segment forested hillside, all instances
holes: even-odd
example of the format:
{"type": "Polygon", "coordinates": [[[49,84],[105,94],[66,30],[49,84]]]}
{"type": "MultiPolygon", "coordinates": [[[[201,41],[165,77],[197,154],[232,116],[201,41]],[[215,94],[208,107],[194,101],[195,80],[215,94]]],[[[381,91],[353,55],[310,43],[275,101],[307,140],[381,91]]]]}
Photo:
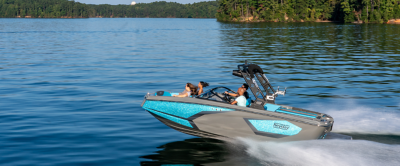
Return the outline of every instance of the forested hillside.
{"type": "Polygon", "coordinates": [[[215,18],[215,16],[218,5],[217,1],[202,2],[190,4],[182,4],[171,2],[165,2],[165,1],[149,3],[139,3],[133,6],[129,5],[89,5],[67,0],[0,0],[0,17],[7,18],[23,17],[40,18],[77,18],[100,17],[162,17],[191,18],[215,18]]]}
{"type": "Polygon", "coordinates": [[[91,16],[95,16],[110,17],[110,16],[117,17],[146,17],[161,18],[165,17],[188,18],[215,18],[216,11],[218,7],[217,1],[202,2],[190,4],[182,4],[174,2],[170,2],[160,1],[162,2],[144,3],[140,3],[133,6],[129,5],[89,5],[93,9],[93,13],[91,13],[91,16]]]}
{"type": "Polygon", "coordinates": [[[221,21],[325,21],[352,22],[369,22],[384,23],[391,19],[400,19],[400,0],[225,0],[202,2],[190,4],[181,4],[173,2],[165,2],[141,3],[134,5],[90,5],[72,1],[64,0],[0,0],[0,17],[7,18],[23,17],[40,18],[77,18],[100,17],[140,17],[163,18],[169,17],[184,18],[216,18],[221,21]]]}
{"type": "Polygon", "coordinates": [[[49,18],[70,17],[88,17],[91,10],[89,6],[85,4],[79,3],[73,1],[63,0],[0,0],[0,17],[12,18],[15,17],[24,17],[26,16],[34,18],[49,18]]]}
{"type": "Polygon", "coordinates": [[[326,20],[344,22],[375,22],[382,23],[392,19],[400,18],[400,0],[220,0],[216,16],[218,20],[227,21],[309,21],[321,21],[326,20]]]}

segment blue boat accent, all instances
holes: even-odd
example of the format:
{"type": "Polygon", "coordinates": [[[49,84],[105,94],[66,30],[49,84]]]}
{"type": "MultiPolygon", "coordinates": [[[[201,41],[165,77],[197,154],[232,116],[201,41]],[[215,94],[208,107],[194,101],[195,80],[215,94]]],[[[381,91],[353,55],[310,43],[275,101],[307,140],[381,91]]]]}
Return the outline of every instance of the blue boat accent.
{"type": "Polygon", "coordinates": [[[278,109],[282,107],[278,105],[269,104],[265,104],[264,107],[265,110],[272,111],[274,112],[278,109]]]}
{"type": "Polygon", "coordinates": [[[172,102],[164,101],[156,101],[148,100],[144,103],[143,108],[146,109],[150,109],[176,116],[184,118],[188,118],[203,111],[234,111],[233,109],[229,109],[221,107],[219,107],[204,105],[197,104],[185,103],[172,102]]]}
{"type": "Polygon", "coordinates": [[[325,139],[325,137],[326,137],[328,133],[325,133],[325,134],[319,137],[319,139],[325,139]]]}
{"type": "MultiPolygon", "coordinates": [[[[296,113],[285,111],[279,109],[275,111],[278,112],[282,113],[295,115],[300,116],[311,118],[316,118],[316,116],[306,115],[298,113],[296,113]]],[[[296,111],[298,110],[294,110],[292,111],[296,111]]],[[[300,112],[302,111],[297,111],[300,112]]]]}
{"type": "Polygon", "coordinates": [[[257,131],[265,132],[270,133],[285,135],[290,136],[298,134],[298,133],[303,129],[287,121],[283,120],[259,120],[249,119],[248,121],[252,124],[257,131]]]}
{"type": "Polygon", "coordinates": [[[188,127],[193,128],[193,127],[188,120],[186,120],[175,117],[161,113],[157,111],[149,110],[151,109],[145,109],[148,111],[152,113],[162,117],[166,119],[170,120],[177,123],[188,127]]]}
{"type": "Polygon", "coordinates": [[[312,113],[296,110],[290,109],[287,109],[295,112],[293,112],[282,110],[282,107],[278,105],[270,104],[265,104],[264,107],[265,110],[269,111],[282,113],[294,115],[306,117],[311,118],[315,118],[319,115],[312,113]],[[299,113],[294,113],[297,112],[299,113]]]}
{"type": "Polygon", "coordinates": [[[316,116],[317,118],[318,114],[308,112],[297,110],[290,109],[293,111],[299,112],[300,113],[307,114],[315,118],[316,116]]]}
{"type": "Polygon", "coordinates": [[[167,92],[165,90],[163,96],[172,96],[170,92],[167,92]]]}
{"type": "Polygon", "coordinates": [[[246,101],[246,107],[250,107],[251,103],[252,99],[251,101],[251,97],[249,97],[246,101]]]}
{"type": "MultiPolygon", "coordinates": [[[[163,95],[161,96],[171,96],[173,95],[169,92],[164,91],[163,95]]],[[[157,93],[157,92],[153,95],[158,96],[157,93]]]]}

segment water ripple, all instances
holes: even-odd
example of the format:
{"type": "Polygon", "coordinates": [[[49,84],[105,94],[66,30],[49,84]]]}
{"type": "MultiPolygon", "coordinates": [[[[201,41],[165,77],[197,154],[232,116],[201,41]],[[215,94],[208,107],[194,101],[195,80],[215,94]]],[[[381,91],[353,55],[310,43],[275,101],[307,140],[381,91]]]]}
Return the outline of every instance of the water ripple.
{"type": "MultiPolygon", "coordinates": [[[[391,110],[396,118],[400,109],[398,85],[400,81],[400,35],[398,25],[369,24],[357,25],[322,23],[265,23],[249,24],[217,22],[213,19],[133,19],[1,19],[0,28],[0,124],[0,165],[81,165],[86,164],[99,165],[178,164],[203,164],[225,161],[224,156],[230,150],[225,145],[204,143],[194,145],[186,142],[175,142],[194,137],[171,130],[142,109],[140,105],[146,93],[163,90],[179,92],[183,90],[185,83],[190,82],[207,81],[213,86],[226,86],[230,88],[236,88],[244,81],[231,75],[237,64],[248,60],[261,66],[274,86],[288,87],[287,96],[277,98],[277,103],[307,108],[314,103],[340,105],[348,100],[370,108],[383,108],[391,110]],[[168,150],[179,151],[183,147],[184,158],[170,156],[168,150]],[[166,145],[166,151],[157,152],[160,145],[166,145]],[[204,159],[193,159],[200,154],[204,159]],[[172,149],[167,148],[173,143],[172,149]]],[[[258,163],[244,153],[237,163],[258,163]]],[[[389,137],[379,135],[388,143],[400,144],[389,137]]],[[[353,134],[358,139],[367,139],[371,136],[353,134]]],[[[236,162],[227,160],[228,165],[236,162]]],[[[380,130],[382,126],[371,129],[380,130]]],[[[369,130],[368,133],[377,133],[369,130]]]]}

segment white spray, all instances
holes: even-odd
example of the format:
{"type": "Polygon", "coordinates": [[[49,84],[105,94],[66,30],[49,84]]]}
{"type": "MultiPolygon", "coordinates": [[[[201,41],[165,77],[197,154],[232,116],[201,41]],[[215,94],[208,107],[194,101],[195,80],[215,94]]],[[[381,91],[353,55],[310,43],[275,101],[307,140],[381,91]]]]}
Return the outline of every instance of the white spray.
{"type": "Polygon", "coordinates": [[[323,106],[319,104],[315,104],[309,109],[328,114],[332,116],[335,120],[333,128],[333,132],[351,133],[370,134],[381,134],[396,135],[400,135],[400,112],[396,110],[371,108],[365,107],[350,103],[339,106],[323,106]]]}
{"type": "Polygon", "coordinates": [[[376,165],[395,166],[400,165],[400,145],[390,145],[361,140],[316,140],[292,142],[281,143],[271,142],[260,142],[244,138],[239,138],[235,144],[244,147],[244,149],[250,157],[256,159],[260,165],[279,165],[318,166],[322,165],[327,166],[368,166],[376,165]]]}

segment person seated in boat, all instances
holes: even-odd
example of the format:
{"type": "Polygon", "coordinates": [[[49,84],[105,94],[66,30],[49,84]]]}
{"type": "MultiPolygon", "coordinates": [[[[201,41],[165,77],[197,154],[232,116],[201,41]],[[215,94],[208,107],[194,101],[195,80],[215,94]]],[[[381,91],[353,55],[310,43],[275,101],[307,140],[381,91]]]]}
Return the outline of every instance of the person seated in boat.
{"type": "MultiPolygon", "coordinates": [[[[243,95],[245,96],[246,100],[249,99],[249,95],[247,91],[249,86],[245,83],[246,84],[244,84],[239,88],[243,88],[245,91],[243,95]]],[[[240,95],[237,93],[228,93],[226,90],[225,93],[226,94],[230,95],[229,96],[237,97],[240,95]]]]}
{"type": "Polygon", "coordinates": [[[235,101],[234,101],[231,103],[232,105],[237,104],[239,106],[246,107],[246,99],[244,95],[245,90],[246,89],[241,87],[238,89],[238,93],[239,97],[236,98],[235,101]]]}
{"type": "Polygon", "coordinates": [[[195,95],[199,95],[203,93],[203,91],[204,93],[203,88],[208,86],[210,85],[206,82],[200,81],[198,85],[198,87],[197,94],[195,95]]]}
{"type": "Polygon", "coordinates": [[[196,94],[196,92],[197,88],[192,84],[191,83],[187,83],[185,87],[185,90],[181,93],[180,93],[177,95],[173,95],[173,97],[190,97],[192,95],[196,94]]]}

